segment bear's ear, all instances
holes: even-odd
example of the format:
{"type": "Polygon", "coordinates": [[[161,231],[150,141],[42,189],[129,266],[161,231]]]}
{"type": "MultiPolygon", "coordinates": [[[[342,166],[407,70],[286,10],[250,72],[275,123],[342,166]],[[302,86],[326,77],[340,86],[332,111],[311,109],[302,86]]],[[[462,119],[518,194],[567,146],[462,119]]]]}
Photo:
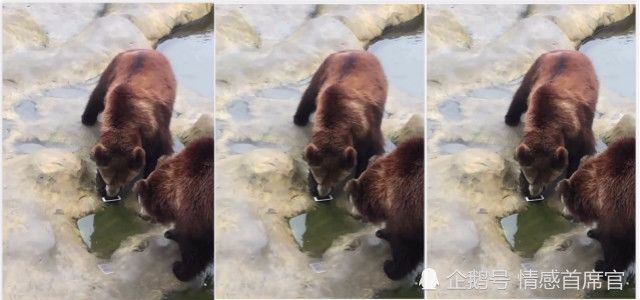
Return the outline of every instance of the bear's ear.
{"type": "Polygon", "coordinates": [[[128,161],[128,165],[130,169],[140,169],[144,164],[146,155],[144,149],[138,146],[136,146],[132,151],[129,156],[128,161]]]}
{"type": "Polygon", "coordinates": [[[308,165],[316,166],[320,165],[322,162],[322,158],[319,152],[320,152],[316,145],[315,146],[312,142],[311,144],[307,145],[304,152],[304,156],[305,160],[310,164],[308,165]]]}
{"type": "Polygon", "coordinates": [[[533,162],[533,156],[531,152],[531,150],[526,144],[522,143],[517,147],[515,155],[515,159],[523,166],[528,166],[532,164],[533,162]]]}
{"type": "Polygon", "coordinates": [[[367,165],[367,168],[371,167],[375,162],[377,159],[381,157],[381,155],[375,155],[370,157],[367,165]]]}
{"type": "Polygon", "coordinates": [[[357,179],[352,179],[348,181],[344,188],[344,190],[347,194],[354,195],[357,190],[359,183],[357,179]]]}
{"type": "Polygon", "coordinates": [[[582,157],[581,157],[579,165],[583,165],[584,162],[588,160],[588,159],[592,157],[592,155],[586,155],[582,157]]]}
{"type": "Polygon", "coordinates": [[[90,158],[94,161],[95,161],[98,166],[104,166],[108,165],[111,159],[111,156],[109,151],[103,144],[99,143],[98,144],[94,146],[90,154],[90,158]]]}
{"type": "Polygon", "coordinates": [[[163,155],[158,158],[156,168],[160,167],[162,164],[166,163],[166,162],[169,157],[169,155],[163,155]]]}
{"type": "Polygon", "coordinates": [[[553,167],[557,169],[561,169],[565,167],[568,163],[568,151],[563,147],[558,147],[555,152],[554,155],[553,163],[553,167]]]}
{"type": "Polygon", "coordinates": [[[356,159],[357,153],[355,149],[353,147],[349,146],[344,150],[343,155],[343,167],[346,169],[352,169],[356,164],[356,159]]]}
{"type": "Polygon", "coordinates": [[[133,188],[132,191],[138,194],[143,195],[146,193],[148,186],[147,181],[143,179],[142,179],[140,180],[139,180],[135,183],[133,188]]]}
{"type": "Polygon", "coordinates": [[[565,194],[564,193],[569,190],[570,185],[570,181],[567,179],[562,179],[558,184],[555,190],[561,194],[565,194]]]}

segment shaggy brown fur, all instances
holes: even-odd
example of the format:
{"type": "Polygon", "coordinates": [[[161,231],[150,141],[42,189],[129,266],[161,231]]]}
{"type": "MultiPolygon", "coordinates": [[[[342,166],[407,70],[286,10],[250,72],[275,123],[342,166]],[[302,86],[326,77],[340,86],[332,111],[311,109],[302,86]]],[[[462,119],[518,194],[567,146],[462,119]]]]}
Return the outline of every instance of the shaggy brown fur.
{"type": "Polygon", "coordinates": [[[164,156],[158,161],[158,166],[149,176],[146,180],[141,180],[136,183],[134,190],[138,195],[141,208],[141,214],[150,216],[154,221],[164,224],[175,224],[174,229],[166,232],[165,236],[176,241],[180,245],[182,260],[174,263],[173,270],[176,277],[183,281],[189,280],[202,271],[213,260],[213,227],[214,197],[214,169],[213,165],[214,149],[214,143],[213,138],[200,138],[188,144],[184,150],[177,154],[168,157],[164,156]]]}
{"type": "Polygon", "coordinates": [[[560,182],[558,188],[567,211],[577,220],[588,224],[597,223],[597,229],[590,231],[589,236],[598,239],[601,243],[604,253],[604,260],[596,262],[596,271],[624,271],[634,259],[635,255],[635,139],[628,138],[615,142],[605,151],[592,157],[586,157],[582,160],[578,169],[571,177],[560,182]]]}
{"type": "Polygon", "coordinates": [[[316,112],[311,143],[304,149],[305,157],[310,166],[312,179],[316,181],[320,195],[324,196],[349,175],[355,167],[357,177],[366,168],[367,162],[371,156],[384,153],[384,139],[380,128],[387,94],[387,82],[382,67],[376,57],[366,51],[352,50],[332,54],[324,61],[314,75],[309,86],[304,94],[294,117],[294,123],[299,126],[307,125],[311,113],[316,112]]]}
{"type": "Polygon", "coordinates": [[[388,277],[395,280],[400,279],[413,270],[423,258],[424,209],[424,138],[414,138],[400,145],[391,153],[383,157],[373,156],[368,167],[359,178],[349,181],[345,188],[350,195],[350,199],[358,213],[367,221],[375,223],[386,222],[386,227],[375,234],[389,241],[392,249],[393,259],[385,262],[384,270],[388,277]]]}
{"type": "Polygon", "coordinates": [[[580,52],[571,50],[548,52],[539,57],[526,74],[520,87],[515,94],[505,118],[506,125],[513,126],[519,124],[521,114],[526,111],[523,140],[516,150],[516,158],[521,166],[521,188],[526,195],[536,196],[542,193],[546,186],[555,180],[566,170],[567,179],[577,169],[581,157],[595,153],[595,139],[591,128],[597,101],[599,84],[593,67],[589,59],[580,52]]]}
{"type": "Polygon", "coordinates": [[[172,140],[169,128],[173,106],[176,94],[176,83],[169,61],[160,53],[153,50],[130,50],[117,55],[103,73],[88,102],[82,117],[82,123],[89,126],[95,124],[99,113],[103,112],[100,141],[92,150],[91,156],[98,166],[97,187],[99,192],[111,196],[117,195],[121,188],[129,184],[144,169],[143,176],[146,177],[155,167],[158,156],[173,153],[172,140]]]}

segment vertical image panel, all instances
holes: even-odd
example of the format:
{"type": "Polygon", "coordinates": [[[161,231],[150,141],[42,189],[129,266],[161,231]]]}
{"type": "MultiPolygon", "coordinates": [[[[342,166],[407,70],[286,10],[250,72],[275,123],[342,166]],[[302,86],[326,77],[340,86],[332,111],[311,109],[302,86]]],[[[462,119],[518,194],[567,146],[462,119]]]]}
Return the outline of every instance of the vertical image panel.
{"type": "Polygon", "coordinates": [[[3,134],[3,299],[212,299],[213,253],[213,90],[214,77],[213,8],[212,3],[148,4],[103,3],[25,4],[3,4],[3,134]]]}
{"type": "Polygon", "coordinates": [[[427,260],[428,279],[426,284],[427,298],[635,298],[635,167],[636,51],[635,4],[616,5],[428,5],[426,9],[427,29],[427,260]]]}
{"type": "Polygon", "coordinates": [[[217,298],[424,298],[417,281],[423,267],[424,199],[424,13],[421,5],[216,5],[216,127],[215,276],[214,291],[217,298]]]}

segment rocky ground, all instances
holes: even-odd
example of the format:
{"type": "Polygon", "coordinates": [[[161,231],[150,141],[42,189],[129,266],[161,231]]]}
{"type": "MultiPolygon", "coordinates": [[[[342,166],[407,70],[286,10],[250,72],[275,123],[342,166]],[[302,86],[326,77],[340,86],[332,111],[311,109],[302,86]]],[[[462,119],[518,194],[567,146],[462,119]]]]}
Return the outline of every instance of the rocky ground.
{"type": "MultiPolygon", "coordinates": [[[[80,116],[99,75],[114,56],[125,49],[154,47],[159,40],[169,35],[174,27],[202,18],[212,11],[212,4],[3,4],[3,11],[3,229],[3,293],[4,299],[160,299],[165,291],[182,289],[190,285],[178,282],[171,272],[171,264],[178,256],[177,247],[162,236],[164,229],[157,226],[146,232],[128,237],[108,260],[100,259],[88,251],[80,236],[75,220],[103,208],[93,188],[95,166],[88,158],[89,151],[98,138],[98,126],[86,127],[80,123],[80,116]]],[[[181,86],[179,79],[178,95],[171,129],[174,134],[182,137],[194,135],[190,128],[210,107],[212,100],[181,86]]]]}
{"type": "MultiPolygon", "coordinates": [[[[287,220],[317,206],[308,195],[306,163],[301,158],[302,148],[308,143],[310,127],[300,128],[293,125],[292,117],[310,77],[326,56],[341,49],[362,49],[389,27],[410,21],[422,13],[422,5],[389,5],[345,6],[340,5],[252,6],[218,5],[216,9],[216,215],[215,237],[216,241],[215,293],[216,297],[308,298],[350,298],[371,297],[381,290],[392,289],[409,283],[389,281],[382,271],[382,264],[389,254],[388,246],[372,235],[376,227],[363,225],[360,229],[337,238],[320,258],[301,252],[287,220]]],[[[391,85],[383,127],[384,134],[395,141],[409,134],[422,134],[423,96],[413,96],[391,85]],[[410,121],[407,129],[402,127],[410,121]]],[[[336,201],[338,207],[343,201],[336,201]]]]}
{"type": "MultiPolygon", "coordinates": [[[[524,267],[546,272],[552,269],[585,271],[590,269],[601,254],[598,243],[585,237],[587,227],[575,225],[570,231],[548,238],[534,256],[525,258],[512,250],[500,225],[500,218],[515,213],[526,211],[528,206],[516,189],[518,170],[517,164],[513,159],[513,151],[520,140],[522,127],[510,128],[504,124],[504,114],[523,75],[537,57],[547,51],[558,49],[575,49],[597,29],[624,19],[634,11],[633,5],[581,5],[577,6],[525,5],[492,6],[484,5],[427,5],[428,84],[427,109],[428,138],[427,265],[437,270],[440,286],[426,295],[434,298],[519,297],[584,297],[584,291],[570,291],[520,290],[516,274],[524,267]],[[471,271],[508,270],[512,279],[506,290],[499,291],[491,287],[485,290],[450,290],[449,276],[456,270],[465,274],[471,271]]],[[[607,142],[630,132],[635,114],[635,100],[610,90],[601,77],[600,96],[593,128],[597,137],[607,142]],[[610,132],[620,120],[620,128],[610,132]]],[[[545,200],[554,213],[559,207],[558,198],[554,196],[545,200]]],[[[599,150],[606,146],[599,142],[599,150]]]]}

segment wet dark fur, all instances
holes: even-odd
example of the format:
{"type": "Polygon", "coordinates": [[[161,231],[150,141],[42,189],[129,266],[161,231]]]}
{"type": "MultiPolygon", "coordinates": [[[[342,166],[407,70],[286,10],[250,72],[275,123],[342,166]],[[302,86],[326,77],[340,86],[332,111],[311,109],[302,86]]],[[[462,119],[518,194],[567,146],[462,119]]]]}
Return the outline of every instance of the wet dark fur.
{"type": "Polygon", "coordinates": [[[424,209],[424,138],[414,138],[400,145],[391,153],[383,157],[373,157],[369,166],[359,178],[349,181],[345,189],[350,195],[354,205],[358,211],[367,221],[375,223],[386,222],[386,227],[375,234],[389,242],[392,250],[392,260],[385,261],[384,270],[388,277],[395,280],[401,279],[413,270],[423,259],[424,209]]]}
{"type": "Polygon", "coordinates": [[[595,270],[600,271],[624,271],[635,258],[635,139],[627,138],[614,143],[605,151],[593,157],[585,157],[580,164],[580,166],[570,179],[561,181],[558,186],[558,190],[563,196],[566,208],[576,220],[589,224],[597,222],[597,229],[589,231],[589,236],[600,241],[604,252],[604,260],[596,261],[595,270]]]}
{"type": "MultiPolygon", "coordinates": [[[[158,158],[163,155],[173,153],[171,134],[169,130],[172,111],[176,93],[176,84],[172,70],[166,58],[160,53],[153,50],[131,50],[121,53],[116,56],[104,71],[90,97],[82,116],[82,123],[88,126],[95,125],[98,116],[102,111],[104,120],[101,126],[101,135],[98,144],[102,146],[94,148],[91,152],[99,165],[108,165],[113,157],[133,157],[134,148],[139,147],[143,148],[144,167],[143,174],[144,178],[154,169],[158,158]]],[[[98,175],[98,189],[104,188],[102,178],[98,175]]],[[[113,166],[118,170],[126,166],[113,166]]]]}
{"type": "MultiPolygon", "coordinates": [[[[305,156],[310,165],[320,165],[330,173],[340,173],[340,170],[352,170],[355,162],[356,177],[366,168],[368,160],[371,156],[384,153],[384,139],[380,128],[387,94],[387,82],[381,65],[375,56],[365,51],[351,50],[332,54],[324,61],[314,75],[300,102],[294,117],[294,123],[299,126],[304,126],[308,123],[310,115],[315,111],[315,120],[311,142],[305,150],[305,156]],[[349,155],[348,148],[354,148],[356,156],[353,160],[349,155]],[[367,121],[364,125],[361,116],[367,121]]],[[[337,184],[330,175],[327,180],[330,185],[337,184]]]]}
{"type": "MultiPolygon", "coordinates": [[[[505,118],[505,123],[510,126],[515,126],[519,124],[521,115],[526,112],[523,140],[518,149],[516,157],[522,166],[528,165],[540,158],[548,158],[553,167],[566,168],[566,177],[571,176],[578,166],[581,156],[595,154],[595,140],[592,128],[593,119],[596,108],[599,84],[593,66],[587,57],[577,51],[552,51],[539,57],[525,75],[521,85],[515,94],[505,118]],[[561,157],[554,157],[562,147],[567,150],[568,156],[566,166],[561,157]],[[575,111],[575,116],[567,110],[575,111]],[[576,120],[577,128],[573,127],[576,120]]],[[[521,187],[526,195],[529,195],[527,181],[521,172],[521,187]]],[[[539,166],[543,171],[549,165],[544,162],[545,166],[539,166]]]]}
{"type": "Polygon", "coordinates": [[[178,242],[183,260],[174,263],[173,272],[179,280],[186,281],[191,279],[205,269],[212,260],[213,256],[214,168],[213,169],[214,143],[213,138],[200,138],[189,143],[184,150],[177,154],[161,158],[155,171],[150,174],[148,178],[137,182],[134,191],[138,193],[141,203],[146,211],[155,221],[165,224],[175,223],[174,229],[166,232],[164,236],[178,242]]]}

